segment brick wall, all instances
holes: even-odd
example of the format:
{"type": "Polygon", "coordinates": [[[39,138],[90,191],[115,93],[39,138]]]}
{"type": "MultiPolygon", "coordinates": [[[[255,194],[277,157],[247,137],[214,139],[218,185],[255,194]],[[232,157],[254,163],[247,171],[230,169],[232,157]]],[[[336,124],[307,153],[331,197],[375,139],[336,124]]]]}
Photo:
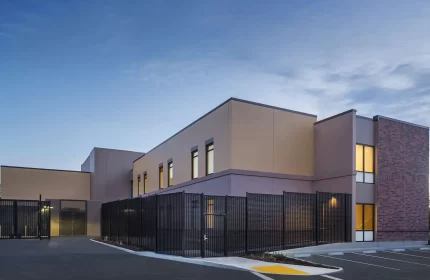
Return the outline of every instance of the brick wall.
{"type": "Polygon", "coordinates": [[[416,240],[427,240],[429,227],[429,129],[379,117],[376,123],[376,181],[377,203],[377,233],[376,240],[381,241],[416,240]]]}

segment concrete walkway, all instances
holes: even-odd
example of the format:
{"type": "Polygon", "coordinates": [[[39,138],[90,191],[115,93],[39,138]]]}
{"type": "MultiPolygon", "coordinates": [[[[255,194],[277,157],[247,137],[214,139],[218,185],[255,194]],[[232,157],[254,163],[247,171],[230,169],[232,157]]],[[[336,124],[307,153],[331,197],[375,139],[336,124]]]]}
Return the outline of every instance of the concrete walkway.
{"type": "Polygon", "coordinates": [[[199,258],[185,258],[185,257],[157,254],[153,252],[139,252],[123,248],[97,241],[91,239],[91,241],[139,256],[150,257],[154,258],[180,262],[197,264],[205,266],[212,266],[220,268],[249,271],[256,273],[288,275],[320,275],[343,271],[341,268],[334,269],[314,267],[310,266],[293,265],[261,261],[238,257],[199,258]]]}
{"type": "Polygon", "coordinates": [[[363,242],[343,243],[339,243],[320,245],[294,249],[271,252],[271,253],[276,254],[281,254],[286,256],[299,257],[305,257],[317,254],[337,254],[351,252],[375,251],[388,250],[402,249],[415,248],[430,248],[427,241],[402,241],[398,242],[363,242]]]}

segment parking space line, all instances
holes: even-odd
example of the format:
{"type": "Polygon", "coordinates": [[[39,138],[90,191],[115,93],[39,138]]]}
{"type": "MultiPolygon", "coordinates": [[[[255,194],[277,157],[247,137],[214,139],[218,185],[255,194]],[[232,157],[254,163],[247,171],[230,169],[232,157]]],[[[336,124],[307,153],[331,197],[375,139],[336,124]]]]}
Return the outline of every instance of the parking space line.
{"type": "Polygon", "coordinates": [[[400,271],[400,269],[399,269],[388,267],[378,265],[367,263],[356,261],[351,260],[347,259],[338,258],[334,257],[321,255],[316,255],[318,256],[326,258],[330,258],[344,261],[349,262],[357,263],[366,265],[378,267],[393,270],[400,271]]]}
{"type": "Polygon", "coordinates": [[[415,257],[419,258],[430,259],[430,257],[419,256],[410,254],[400,253],[388,251],[383,251],[385,252],[395,254],[409,256],[415,257]]]}
{"type": "Polygon", "coordinates": [[[401,262],[412,264],[414,264],[424,266],[430,267],[430,265],[423,264],[419,263],[412,262],[401,260],[388,258],[377,256],[372,255],[368,255],[357,253],[351,253],[354,254],[364,256],[375,258],[377,258],[389,260],[401,262]]]}
{"type": "Polygon", "coordinates": [[[265,280],[274,280],[274,279],[262,274],[255,271],[249,271],[256,276],[265,280]]]}
{"type": "Polygon", "coordinates": [[[344,280],[342,279],[328,275],[320,275],[323,277],[334,280],[344,280]]]}

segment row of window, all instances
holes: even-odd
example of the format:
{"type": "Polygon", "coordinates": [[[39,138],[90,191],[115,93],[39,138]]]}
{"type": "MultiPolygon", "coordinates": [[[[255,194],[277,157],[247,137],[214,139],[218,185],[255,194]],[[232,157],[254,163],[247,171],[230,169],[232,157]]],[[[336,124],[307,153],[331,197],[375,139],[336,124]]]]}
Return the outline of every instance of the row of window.
{"type": "Polygon", "coordinates": [[[356,144],[356,169],[357,173],[356,178],[356,182],[370,183],[374,183],[374,147],[366,145],[356,144]]]}
{"type": "MultiPolygon", "coordinates": [[[[206,146],[206,161],[205,170],[207,175],[214,173],[214,145],[215,144],[211,143],[206,146]]],[[[195,179],[198,178],[198,150],[191,151],[191,179],[195,179]]],[[[138,195],[147,193],[147,173],[145,172],[143,176],[143,192],[141,192],[141,178],[138,174],[137,183],[137,191],[138,195]]],[[[174,183],[173,169],[174,165],[172,160],[168,160],[168,183],[168,187],[172,186],[174,183]]],[[[159,165],[159,189],[164,188],[164,172],[163,165],[159,165]]]]}

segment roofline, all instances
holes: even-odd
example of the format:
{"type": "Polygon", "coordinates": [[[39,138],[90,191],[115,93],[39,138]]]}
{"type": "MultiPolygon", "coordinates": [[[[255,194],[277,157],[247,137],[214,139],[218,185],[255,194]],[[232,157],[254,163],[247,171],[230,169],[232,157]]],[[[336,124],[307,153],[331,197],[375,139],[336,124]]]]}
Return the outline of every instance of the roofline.
{"type": "Polygon", "coordinates": [[[374,122],[375,121],[378,121],[380,118],[401,123],[418,127],[429,130],[429,127],[416,124],[400,120],[387,117],[379,115],[377,115],[373,117],[374,122]]]}
{"type": "Polygon", "coordinates": [[[356,118],[368,120],[373,121],[375,120],[372,118],[367,117],[358,115],[356,115],[356,118]]]}
{"type": "Polygon", "coordinates": [[[110,148],[94,147],[93,150],[95,149],[102,150],[111,150],[116,151],[127,152],[136,153],[145,154],[144,152],[140,152],[127,150],[118,149],[110,148]]]}
{"type": "Polygon", "coordinates": [[[353,112],[358,112],[354,109],[350,109],[350,110],[343,112],[333,116],[327,118],[316,122],[313,124],[316,125],[321,123],[343,115],[353,112]]]}
{"type": "Polygon", "coordinates": [[[27,167],[19,166],[13,166],[1,165],[0,167],[3,168],[12,168],[27,169],[36,170],[53,171],[67,172],[84,173],[92,173],[90,172],[85,171],[69,170],[54,169],[42,168],[27,167]]]}
{"type": "Polygon", "coordinates": [[[269,105],[255,102],[232,97],[232,98],[226,101],[231,101],[229,100],[240,102],[249,104],[263,107],[272,109],[284,111],[288,112],[302,115],[312,117],[317,117],[317,115],[307,113],[298,111],[296,111],[280,107],[274,106],[269,105]]]}
{"type": "Polygon", "coordinates": [[[263,104],[250,101],[232,97],[230,97],[230,98],[220,104],[194,121],[165,140],[147,152],[143,155],[133,161],[134,162],[135,162],[140,159],[147,154],[148,154],[174,137],[176,136],[202,119],[215,111],[226,104],[231,101],[235,101],[263,107],[279,110],[288,112],[316,118],[317,116],[315,115],[297,111],[295,111],[279,107],[263,104]]]}

